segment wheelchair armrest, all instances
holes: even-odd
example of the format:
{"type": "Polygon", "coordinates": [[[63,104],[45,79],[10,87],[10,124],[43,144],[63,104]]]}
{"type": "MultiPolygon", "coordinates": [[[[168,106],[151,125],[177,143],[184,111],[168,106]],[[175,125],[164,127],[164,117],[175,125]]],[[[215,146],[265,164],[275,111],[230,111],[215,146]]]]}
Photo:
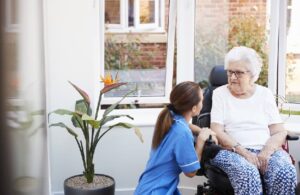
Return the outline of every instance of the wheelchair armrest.
{"type": "Polygon", "coordinates": [[[299,136],[295,135],[289,135],[289,133],[286,137],[286,140],[290,141],[294,141],[299,140],[299,136]]]}
{"type": "Polygon", "coordinates": [[[199,114],[197,117],[198,120],[202,118],[210,115],[210,112],[206,112],[206,113],[199,114]]]}
{"type": "Polygon", "coordinates": [[[205,127],[209,127],[210,125],[210,112],[204,112],[206,113],[202,113],[195,117],[193,117],[192,123],[202,128],[205,127]]]}

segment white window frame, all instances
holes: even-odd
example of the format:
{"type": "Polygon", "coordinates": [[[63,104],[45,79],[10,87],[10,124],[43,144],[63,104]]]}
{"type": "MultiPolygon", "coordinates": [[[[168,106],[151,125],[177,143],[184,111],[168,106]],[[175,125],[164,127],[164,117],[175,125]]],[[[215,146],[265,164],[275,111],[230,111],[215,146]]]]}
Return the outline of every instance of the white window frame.
{"type": "MultiPolygon", "coordinates": [[[[106,24],[106,28],[108,28],[112,30],[116,30],[125,28],[127,25],[127,20],[124,19],[128,18],[125,16],[128,15],[126,11],[125,13],[126,7],[127,9],[126,1],[122,0],[120,0],[120,24],[116,24],[110,23],[112,24],[106,24]]],[[[105,9],[104,7],[104,11],[105,13],[105,9]]],[[[105,6],[105,1],[104,4],[105,6]]]]}
{"type": "Polygon", "coordinates": [[[134,11],[135,17],[135,27],[138,29],[152,29],[159,28],[159,21],[158,21],[160,16],[159,15],[159,0],[154,0],[155,2],[155,18],[153,23],[143,24],[141,24],[140,19],[140,2],[139,0],[135,0],[135,13],[134,11]]]}
{"type": "MultiPolygon", "coordinates": [[[[13,11],[12,7],[11,0],[5,0],[5,31],[8,32],[18,32],[19,30],[19,24],[15,23],[12,23],[12,13],[13,15],[12,11],[13,11]]],[[[17,7],[16,9],[18,9],[17,7]]]]}
{"type": "Polygon", "coordinates": [[[277,89],[278,88],[277,84],[278,78],[277,79],[278,67],[278,46],[279,42],[278,38],[279,30],[279,21],[280,13],[279,15],[280,7],[280,2],[277,0],[268,0],[268,4],[271,4],[270,15],[270,27],[269,52],[268,76],[268,87],[273,93],[274,94],[278,94],[277,89]]]}
{"type": "MultiPolygon", "coordinates": [[[[123,100],[121,104],[128,104],[136,102],[140,104],[155,103],[169,103],[169,95],[172,89],[173,67],[173,63],[175,44],[175,37],[177,6],[177,0],[171,0],[170,3],[168,34],[167,39],[168,39],[167,46],[166,72],[165,82],[165,95],[160,97],[128,97],[123,100]]],[[[104,38],[105,34],[104,30],[104,14],[101,14],[99,24],[100,22],[100,38],[99,42],[100,48],[99,47],[100,55],[100,61],[99,65],[100,69],[100,75],[104,75],[105,72],[103,64],[104,64],[104,38]]],[[[102,99],[102,104],[110,104],[114,103],[118,100],[120,100],[120,97],[105,97],[105,95],[102,99]]],[[[101,1],[100,4],[100,13],[104,13],[105,1],[101,1]],[[102,11],[101,9],[102,5],[102,11]]],[[[103,83],[101,83],[100,87],[104,87],[103,83]]],[[[99,78],[99,75],[95,77],[99,78]]]]}
{"type": "Polygon", "coordinates": [[[177,84],[184,81],[194,81],[194,53],[195,43],[194,39],[195,33],[195,10],[196,2],[193,0],[177,0],[177,9],[178,7],[177,16],[177,27],[176,32],[177,32],[176,36],[177,40],[177,57],[176,82],[177,84]]]}
{"type": "Polygon", "coordinates": [[[164,32],[164,28],[165,22],[164,23],[165,15],[165,0],[155,0],[155,22],[153,23],[145,24],[141,24],[140,21],[139,0],[134,0],[134,18],[135,18],[133,27],[129,27],[128,24],[128,0],[120,0],[120,24],[106,24],[106,32],[118,33],[135,32],[145,32],[160,33],[164,32]]]}
{"type": "MultiPolygon", "coordinates": [[[[287,9],[288,5],[287,0],[272,0],[271,19],[271,35],[270,40],[269,75],[269,79],[268,83],[269,87],[273,92],[275,94],[281,97],[285,98],[286,82],[286,57],[287,35],[286,36],[287,9]]],[[[300,104],[291,103],[285,102],[287,103],[283,103],[283,109],[298,110],[300,109],[300,104]]]]}

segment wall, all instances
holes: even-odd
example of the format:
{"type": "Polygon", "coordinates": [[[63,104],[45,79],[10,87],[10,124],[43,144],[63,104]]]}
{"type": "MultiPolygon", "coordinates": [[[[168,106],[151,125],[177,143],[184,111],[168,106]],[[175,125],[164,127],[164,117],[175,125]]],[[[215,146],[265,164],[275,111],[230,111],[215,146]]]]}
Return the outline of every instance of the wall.
{"type": "MultiPolygon", "coordinates": [[[[60,108],[73,109],[73,102],[80,97],[71,86],[66,82],[69,80],[83,88],[89,94],[92,101],[97,97],[96,88],[100,88],[98,79],[100,74],[99,45],[100,44],[99,31],[102,30],[99,26],[99,1],[89,0],[91,1],[71,0],[45,0],[45,54],[46,62],[47,112],[60,108]]],[[[141,144],[132,131],[121,129],[117,129],[107,134],[99,145],[95,155],[95,164],[97,173],[104,173],[113,176],[116,181],[116,187],[117,195],[126,194],[132,194],[141,173],[144,169],[148,158],[154,123],[159,110],[146,110],[132,111],[126,112],[135,116],[135,123],[141,128],[145,142],[141,144]]],[[[69,135],[64,129],[58,128],[48,129],[48,138],[51,194],[63,194],[63,180],[73,175],[82,173],[82,166],[80,156],[74,138],[69,135]]],[[[184,192],[184,194],[194,194],[194,190],[200,181],[200,178],[189,179],[183,177],[180,187],[184,192]]],[[[63,118],[52,115],[49,122],[55,122],[63,118]]],[[[65,123],[70,124],[66,116],[65,123]]]]}
{"type": "MultiPolygon", "coordinates": [[[[97,64],[97,45],[99,42],[96,35],[99,31],[96,18],[100,16],[97,12],[97,6],[93,3],[97,1],[66,0],[64,1],[56,0],[44,0],[45,12],[44,11],[45,32],[45,54],[46,66],[47,110],[48,112],[58,108],[73,109],[73,104],[76,99],[80,99],[78,95],[67,82],[69,80],[77,84],[88,92],[93,100],[95,95],[94,92],[96,87],[95,82],[95,72],[100,73],[96,70],[97,64]]],[[[82,172],[80,157],[75,144],[70,136],[66,134],[65,129],[53,128],[48,129],[48,137],[49,159],[51,193],[63,191],[63,180],[71,175],[78,174],[82,172]]],[[[51,122],[55,121],[56,117],[50,117],[51,122]]]]}

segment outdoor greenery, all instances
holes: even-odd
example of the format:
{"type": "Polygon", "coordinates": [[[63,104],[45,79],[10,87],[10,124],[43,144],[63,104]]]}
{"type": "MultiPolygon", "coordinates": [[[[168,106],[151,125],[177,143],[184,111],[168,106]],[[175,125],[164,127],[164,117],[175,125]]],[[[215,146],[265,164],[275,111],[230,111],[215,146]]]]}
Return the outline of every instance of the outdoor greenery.
{"type": "Polygon", "coordinates": [[[204,88],[207,84],[207,76],[213,66],[220,65],[224,64],[224,57],[227,52],[232,48],[236,46],[244,46],[252,48],[258,52],[261,57],[263,61],[263,65],[261,73],[257,83],[262,85],[267,86],[268,78],[268,59],[266,43],[267,43],[266,30],[265,26],[259,23],[255,17],[247,16],[241,16],[237,17],[230,18],[228,26],[221,24],[216,25],[212,28],[199,28],[196,33],[197,38],[195,39],[196,43],[195,70],[195,77],[204,88]]]}
{"type": "Polygon", "coordinates": [[[300,111],[284,110],[282,110],[279,112],[283,114],[294,115],[300,115],[300,111]]]}
{"type": "Polygon", "coordinates": [[[194,67],[195,75],[195,80],[200,84],[202,88],[206,87],[208,84],[208,76],[212,68],[217,65],[224,65],[224,56],[226,52],[227,46],[227,42],[225,33],[224,26],[220,25],[215,25],[212,29],[203,27],[201,29],[200,27],[196,29],[195,45],[195,69],[194,67]]]}
{"type": "Polygon", "coordinates": [[[130,33],[126,35],[126,41],[122,41],[120,42],[113,39],[112,36],[107,36],[107,37],[105,41],[105,70],[113,70],[140,69],[153,68],[151,61],[153,57],[150,50],[150,52],[146,52],[142,50],[142,43],[141,43],[139,35],[134,35],[130,33]]]}
{"type": "Polygon", "coordinates": [[[267,40],[266,33],[266,29],[265,25],[259,23],[255,17],[251,16],[238,16],[240,17],[235,17],[230,20],[228,50],[236,46],[244,46],[252,48],[259,54],[262,59],[263,63],[263,67],[258,80],[257,83],[267,87],[268,79],[268,57],[266,47],[267,40]]]}
{"type": "Polygon", "coordinates": [[[121,127],[129,129],[134,128],[135,132],[142,142],[143,142],[142,136],[138,128],[129,123],[123,122],[118,122],[113,124],[109,123],[118,118],[123,117],[133,120],[133,118],[129,115],[114,115],[110,114],[119,104],[124,98],[134,91],[130,91],[122,97],[119,101],[114,104],[110,105],[103,113],[102,117],[98,117],[102,96],[106,93],[121,86],[127,83],[118,83],[117,75],[114,80],[111,75],[107,75],[106,77],[101,79],[105,83],[105,87],[100,91],[95,114],[93,116],[92,112],[90,99],[87,93],[74,84],[69,82],[81,96],[82,99],[75,101],[75,110],[71,111],[66,109],[58,109],[48,114],[54,113],[60,115],[69,115],[72,122],[73,127],[81,129],[82,136],[81,140],[76,130],[68,126],[62,122],[54,123],[50,124],[50,127],[61,127],[66,129],[70,135],[74,137],[75,140],[80,151],[84,169],[83,174],[87,180],[88,183],[92,183],[94,176],[94,155],[97,145],[101,139],[106,134],[115,127],[121,127]]]}

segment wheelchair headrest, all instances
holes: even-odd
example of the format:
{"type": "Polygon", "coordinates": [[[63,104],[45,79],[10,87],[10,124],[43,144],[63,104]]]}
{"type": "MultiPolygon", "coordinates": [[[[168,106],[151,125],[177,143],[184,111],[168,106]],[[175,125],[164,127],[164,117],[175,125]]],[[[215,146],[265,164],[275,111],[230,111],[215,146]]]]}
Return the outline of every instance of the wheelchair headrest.
{"type": "Polygon", "coordinates": [[[224,71],[224,67],[223,65],[219,65],[214,67],[213,68],[210,73],[209,79],[211,86],[216,86],[216,87],[227,84],[228,80],[227,79],[227,74],[225,70],[224,71]]]}

